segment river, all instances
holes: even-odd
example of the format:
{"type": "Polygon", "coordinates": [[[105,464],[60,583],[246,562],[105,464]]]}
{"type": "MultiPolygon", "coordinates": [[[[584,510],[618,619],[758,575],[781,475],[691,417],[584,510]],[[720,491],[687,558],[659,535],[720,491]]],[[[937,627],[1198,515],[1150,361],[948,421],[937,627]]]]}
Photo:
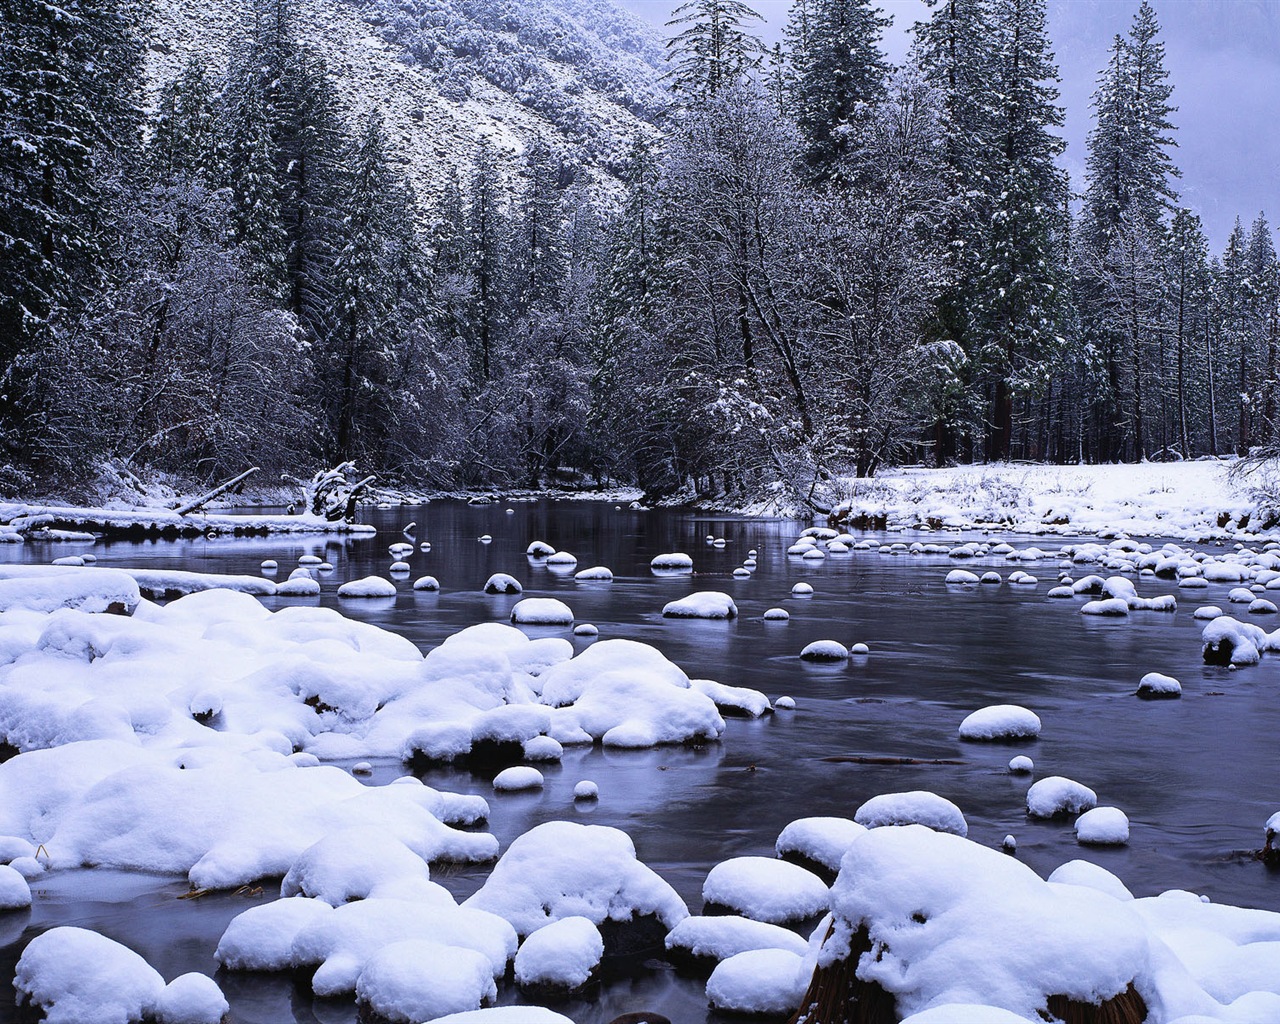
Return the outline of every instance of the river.
{"type": "MultiPolygon", "coordinates": [[[[487,778],[436,770],[423,777],[435,787],[485,795],[492,813],[487,827],[503,844],[542,821],[565,818],[618,827],[632,835],[640,858],[668,880],[697,914],[702,880],[714,864],[733,855],[770,855],[782,826],[801,816],[852,814],[863,801],[878,793],[927,789],[956,802],[967,818],[971,840],[997,847],[1007,833],[1017,838],[1017,856],[1042,875],[1080,856],[1115,872],[1137,896],[1183,887],[1219,901],[1280,911],[1280,877],[1253,859],[1266,818],[1275,811],[1275,737],[1280,734],[1280,656],[1239,672],[1202,664],[1195,606],[1228,603],[1226,583],[1192,593],[1150,576],[1136,581],[1143,597],[1174,592],[1181,603],[1177,613],[1138,612],[1118,621],[1081,616],[1077,601],[1045,598],[1058,573],[1056,559],[1021,566],[1041,578],[1038,586],[946,587],[942,577],[957,564],[943,555],[887,555],[860,550],[814,563],[784,553],[804,524],[625,509],[610,503],[541,500],[474,507],[455,502],[367,511],[376,539],[283,538],[96,543],[98,564],[257,574],[264,558],[278,559],[282,580],[301,554],[318,554],[335,565],[316,601],[404,635],[425,651],[465,625],[506,620],[517,596],[487,596],[480,589],[491,572],[511,572],[532,596],[558,596],[605,638],[624,637],[653,644],[691,675],[795,698],[797,709],[756,720],[731,719],[719,745],[631,752],[570,748],[537,794],[494,794],[487,778]],[[1090,849],[1077,845],[1069,822],[1034,822],[1025,816],[1024,794],[1032,779],[1050,774],[1076,778],[1130,817],[1128,846],[1090,849]],[[958,741],[956,728],[969,711],[998,702],[1026,705],[1044,721],[1040,739],[1026,744],[975,744],[958,741]],[[387,548],[413,520],[413,539],[433,546],[410,556],[412,572],[394,600],[338,600],[338,583],[388,570],[387,548]],[[698,589],[732,594],[741,614],[731,622],[662,619],[663,603],[698,589]],[[575,553],[578,569],[605,564],[617,575],[612,583],[582,583],[525,558],[532,539],[575,553]],[[870,654],[835,667],[800,662],[799,651],[817,638],[869,644],[870,654]],[[1140,676],[1153,670],[1176,676],[1185,690],[1181,700],[1146,702],[1132,696],[1140,676]],[[655,576],[648,568],[652,556],[672,550],[693,555],[697,576],[655,576]],[[597,805],[574,805],[572,787],[583,778],[600,785],[597,805]],[[837,760],[852,755],[961,764],[868,764],[837,760]],[[1017,753],[1035,759],[1035,776],[1012,776],[1005,765],[1017,753]],[[427,573],[440,579],[439,593],[412,591],[411,580],[427,573]],[[748,580],[731,576],[753,548],[759,565],[748,580]],[[777,605],[791,611],[789,622],[765,622],[760,613],[777,605]],[[791,586],[803,578],[815,587],[812,598],[792,598],[791,586]]],[[[212,951],[227,921],[257,897],[223,894],[182,901],[186,880],[102,871],[52,874],[35,882],[30,915],[0,917],[0,968],[11,979],[15,960],[33,935],[61,923],[94,928],[136,949],[165,976],[216,969],[212,951]]],[[[555,1007],[581,1024],[601,1024],[628,1010],[653,1009],[685,1024],[722,1020],[706,1009],[702,984],[657,965],[637,977],[612,981],[590,999],[555,1007]]],[[[236,1022],[350,1024],[355,1005],[316,1000],[286,979],[219,974],[236,1022]]],[[[990,539],[1054,549],[1061,541],[968,534],[867,536],[888,541],[990,539]]],[[[77,546],[31,543],[0,551],[0,558],[45,562],[77,546]]],[[[469,868],[432,873],[460,898],[477,889],[486,870],[469,868]]],[[[378,785],[404,772],[400,763],[381,763],[370,781],[378,785]]],[[[1018,566],[995,557],[964,565],[1007,573],[1018,566]]],[[[568,630],[543,628],[530,635],[568,635],[568,630]]]]}

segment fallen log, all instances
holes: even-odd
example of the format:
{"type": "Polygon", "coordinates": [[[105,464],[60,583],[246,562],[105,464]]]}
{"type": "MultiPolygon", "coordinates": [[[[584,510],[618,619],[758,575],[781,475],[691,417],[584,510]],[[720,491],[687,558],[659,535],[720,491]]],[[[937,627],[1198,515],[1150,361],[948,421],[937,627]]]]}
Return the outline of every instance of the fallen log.
{"type": "Polygon", "coordinates": [[[199,509],[211,500],[240,483],[258,471],[258,467],[253,467],[248,470],[221,484],[210,491],[188,503],[174,510],[178,516],[184,516],[199,509]]]}

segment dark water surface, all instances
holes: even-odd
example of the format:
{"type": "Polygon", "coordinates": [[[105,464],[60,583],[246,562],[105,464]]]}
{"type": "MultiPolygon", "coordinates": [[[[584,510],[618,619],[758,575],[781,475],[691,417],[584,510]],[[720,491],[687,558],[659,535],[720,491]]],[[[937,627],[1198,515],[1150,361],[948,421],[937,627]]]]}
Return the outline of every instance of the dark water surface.
{"type": "MultiPolygon", "coordinates": [[[[493,571],[515,574],[529,596],[558,596],[606,638],[624,637],[654,644],[691,675],[796,698],[797,710],[754,721],[730,719],[721,743],[704,748],[629,752],[568,748],[561,765],[543,769],[547,787],[535,794],[494,795],[488,781],[462,772],[430,772],[431,786],[484,795],[492,808],[488,826],[503,846],[536,823],[564,818],[618,827],[631,834],[641,859],[670,882],[697,914],[702,880],[716,862],[737,855],[771,855],[778,832],[792,819],[814,815],[851,816],[863,801],[879,793],[927,788],[960,805],[972,840],[992,847],[1012,833],[1021,859],[1043,875],[1080,856],[1113,871],[1139,896],[1182,887],[1219,901],[1280,911],[1280,877],[1254,860],[1266,818],[1280,806],[1275,783],[1280,726],[1280,656],[1239,672],[1202,665],[1195,606],[1227,603],[1228,584],[1189,593],[1152,577],[1138,580],[1139,594],[1177,593],[1180,610],[1099,621],[1078,614],[1079,600],[1048,600],[1057,560],[1022,565],[1041,579],[1037,587],[948,588],[941,579],[957,563],[943,556],[833,555],[817,565],[784,554],[804,524],[624,510],[608,503],[543,501],[472,507],[454,501],[364,513],[380,532],[370,539],[278,538],[96,544],[98,564],[257,574],[262,559],[276,558],[283,581],[301,554],[318,554],[335,565],[317,602],[398,632],[426,651],[463,626],[506,619],[517,597],[487,597],[480,587],[493,571]],[[1035,778],[1058,774],[1081,781],[1130,817],[1130,843],[1116,850],[1078,847],[1070,822],[1031,822],[1024,813],[1028,778],[1011,776],[1005,765],[1017,753],[1035,759],[1035,778]],[[967,744],[956,739],[957,725],[972,709],[995,703],[1021,703],[1041,715],[1043,735],[1030,744],[967,744]],[[411,520],[433,550],[408,557],[413,570],[394,600],[339,600],[333,591],[346,579],[387,572],[388,548],[411,520]],[[741,614],[734,622],[662,620],[662,604],[699,589],[730,592],[741,614]],[[606,564],[617,575],[613,583],[582,583],[527,560],[524,550],[536,538],[577,555],[577,569],[606,564]],[[837,668],[807,666],[796,655],[816,638],[869,643],[872,653],[837,668]],[[1152,670],[1172,674],[1184,684],[1182,700],[1145,702],[1132,697],[1140,676],[1152,670]],[[696,577],[655,577],[647,567],[654,554],[685,550],[695,559],[696,577]],[[823,760],[844,755],[960,760],[960,765],[869,765],[823,760]],[[593,807],[574,806],[571,788],[584,777],[599,783],[600,801],[593,807]],[[745,581],[729,575],[755,547],[759,568],[745,581]],[[429,573],[441,580],[440,593],[414,592],[411,580],[429,573]],[[790,622],[763,622],[759,615],[774,605],[790,610],[790,622]],[[791,585],[802,578],[816,588],[811,598],[791,598],[791,585]],[[727,540],[723,549],[706,544],[708,534],[727,540]]],[[[187,971],[214,972],[213,950],[225,924],[253,898],[227,894],[182,901],[186,880],[87,870],[50,875],[34,883],[31,914],[0,919],[0,968],[9,979],[24,944],[42,930],[65,923],[94,928],[133,947],[169,979],[187,971]]],[[[590,1000],[555,1007],[580,1024],[600,1024],[627,1010],[653,1009],[685,1024],[722,1020],[706,1009],[702,984],[659,967],[637,978],[610,982],[590,1000]]],[[[236,1022],[348,1024],[356,1018],[352,1003],[316,1000],[284,979],[219,974],[236,1022]]],[[[34,543],[0,550],[0,558],[44,562],[78,547],[34,543]]],[[[485,868],[432,872],[461,898],[480,886],[485,868]]],[[[965,567],[1009,572],[1018,566],[993,557],[965,567]]],[[[375,784],[404,773],[401,764],[378,764],[375,784]]],[[[1017,546],[1058,547],[1059,539],[1008,538],[1017,546]]],[[[530,635],[569,635],[566,629],[529,629],[530,635]]],[[[956,534],[922,538],[955,543],[956,534]]]]}

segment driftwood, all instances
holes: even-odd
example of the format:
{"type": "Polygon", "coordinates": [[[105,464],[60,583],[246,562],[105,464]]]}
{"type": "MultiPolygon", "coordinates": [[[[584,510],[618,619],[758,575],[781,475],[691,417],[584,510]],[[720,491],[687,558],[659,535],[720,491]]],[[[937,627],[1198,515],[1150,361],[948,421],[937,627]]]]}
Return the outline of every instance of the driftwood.
{"type": "Polygon", "coordinates": [[[199,509],[211,500],[245,480],[259,470],[257,466],[252,468],[219,485],[210,491],[188,503],[175,509],[176,514],[184,516],[199,509]]]}
{"type": "Polygon", "coordinates": [[[304,506],[311,515],[318,516],[332,522],[340,520],[354,523],[357,503],[361,494],[375,479],[374,475],[367,476],[353,484],[349,484],[347,478],[349,474],[354,475],[355,467],[354,462],[346,461],[331,469],[318,471],[308,482],[284,473],[281,478],[298,486],[303,490],[304,506]]]}
{"type": "MultiPolygon", "coordinates": [[[[851,938],[849,955],[827,965],[816,968],[796,1014],[792,1016],[787,1024],[897,1024],[901,1019],[894,997],[877,983],[860,980],[855,974],[861,956],[873,950],[868,931],[864,925],[851,938]]],[[[1124,991],[1098,1004],[1082,1002],[1063,995],[1048,995],[1046,1009],[1053,1018],[1068,1024],[1144,1024],[1149,1009],[1131,983],[1124,991]]],[[[830,939],[834,931],[834,924],[828,928],[824,942],[830,939]]]]}
{"type": "Polygon", "coordinates": [[[909,757],[902,757],[871,755],[854,755],[833,755],[820,758],[824,763],[841,763],[894,766],[946,766],[965,765],[966,761],[955,759],[925,759],[909,757]]]}

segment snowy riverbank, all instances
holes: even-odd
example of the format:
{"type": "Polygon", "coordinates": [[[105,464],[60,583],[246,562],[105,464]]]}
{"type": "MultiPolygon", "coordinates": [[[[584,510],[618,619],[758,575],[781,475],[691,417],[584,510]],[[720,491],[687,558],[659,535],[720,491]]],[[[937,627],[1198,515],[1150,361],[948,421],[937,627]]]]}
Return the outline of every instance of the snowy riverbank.
{"type": "Polygon", "coordinates": [[[1126,465],[1066,466],[1007,464],[936,469],[910,468],[888,470],[871,479],[842,481],[842,496],[832,518],[842,523],[893,528],[993,528],[1027,534],[1164,536],[1194,539],[1224,537],[1240,539],[1273,529],[1278,522],[1274,496],[1275,471],[1265,468],[1244,476],[1232,472],[1234,460],[1126,465]]]}

